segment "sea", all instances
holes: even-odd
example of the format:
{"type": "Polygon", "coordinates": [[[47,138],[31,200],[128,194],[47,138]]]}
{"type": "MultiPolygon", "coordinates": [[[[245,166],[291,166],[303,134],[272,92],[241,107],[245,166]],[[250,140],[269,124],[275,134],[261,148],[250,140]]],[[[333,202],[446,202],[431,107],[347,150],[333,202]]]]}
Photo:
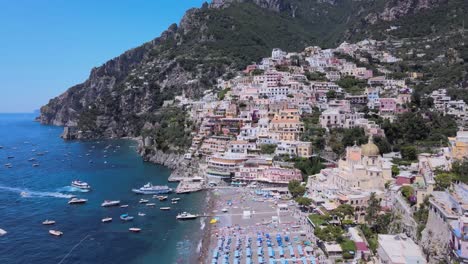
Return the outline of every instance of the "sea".
{"type": "Polygon", "coordinates": [[[170,194],[168,201],[162,202],[149,196],[143,196],[132,193],[130,189],[140,187],[149,181],[154,185],[168,185],[174,189],[177,185],[166,181],[171,172],[168,168],[143,161],[136,151],[137,144],[130,140],[70,141],[65,141],[60,138],[62,127],[42,125],[34,121],[35,114],[0,114],[0,221],[0,228],[8,232],[0,238],[0,263],[58,263],[62,264],[95,263],[127,263],[150,264],[165,263],[196,263],[201,246],[201,239],[205,223],[200,219],[188,221],[176,221],[176,214],[185,211],[197,214],[202,211],[206,195],[202,192],[182,195],[170,194]],[[91,184],[92,190],[85,193],[79,189],[70,187],[70,183],[77,178],[91,184]],[[129,204],[128,208],[113,207],[104,209],[100,204],[105,200],[120,200],[122,204],[129,204]],[[67,205],[68,200],[73,196],[88,199],[88,203],[81,205],[67,205]],[[136,218],[130,222],[123,222],[118,217],[125,212],[136,218]],[[157,204],[154,208],[139,203],[142,196],[157,204]],[[49,228],[64,232],[60,238],[49,234],[49,228]],[[41,223],[47,219],[57,221],[54,226],[45,226],[41,223]],[[127,230],[132,227],[142,228],[141,233],[132,233],[127,230]],[[112,223],[102,223],[101,218],[112,217],[112,223]],[[170,198],[181,197],[177,204],[171,204],[170,198]],[[160,211],[161,206],[171,206],[171,211],[160,211]],[[11,162],[12,168],[5,167],[11,162]],[[33,162],[40,165],[33,167],[33,162]],[[138,216],[142,212],[146,216],[138,216]]]}

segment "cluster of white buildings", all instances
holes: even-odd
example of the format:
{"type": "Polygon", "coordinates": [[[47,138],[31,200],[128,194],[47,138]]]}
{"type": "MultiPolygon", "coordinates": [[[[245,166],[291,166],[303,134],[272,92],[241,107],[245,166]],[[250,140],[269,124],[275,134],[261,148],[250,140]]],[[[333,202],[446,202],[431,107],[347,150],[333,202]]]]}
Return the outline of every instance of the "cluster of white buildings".
{"type": "Polygon", "coordinates": [[[462,100],[452,100],[450,96],[447,95],[446,89],[439,89],[432,92],[429,96],[433,99],[434,107],[435,109],[441,112],[445,115],[452,115],[465,121],[467,117],[467,108],[466,103],[462,100]]]}

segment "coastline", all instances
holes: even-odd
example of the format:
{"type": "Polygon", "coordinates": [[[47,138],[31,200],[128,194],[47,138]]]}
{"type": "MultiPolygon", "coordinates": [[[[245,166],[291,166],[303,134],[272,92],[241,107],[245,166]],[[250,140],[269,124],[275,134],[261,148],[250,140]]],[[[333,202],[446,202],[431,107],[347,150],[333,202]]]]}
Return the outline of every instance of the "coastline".
{"type": "MultiPolygon", "coordinates": [[[[206,263],[209,258],[209,252],[211,241],[212,224],[210,224],[210,218],[206,218],[205,220],[206,224],[204,230],[202,230],[203,233],[201,243],[201,247],[200,254],[198,258],[198,263],[206,263]]],[[[206,199],[207,205],[205,210],[205,214],[207,214],[211,213],[214,209],[215,205],[214,194],[212,190],[211,189],[207,189],[206,199]]]]}

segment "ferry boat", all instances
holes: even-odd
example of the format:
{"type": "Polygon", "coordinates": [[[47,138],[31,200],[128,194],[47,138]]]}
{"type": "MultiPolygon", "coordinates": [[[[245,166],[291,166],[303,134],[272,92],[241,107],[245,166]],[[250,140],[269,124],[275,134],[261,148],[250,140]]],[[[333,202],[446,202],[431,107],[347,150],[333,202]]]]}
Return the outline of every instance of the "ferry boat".
{"type": "Polygon", "coordinates": [[[176,219],[181,220],[188,220],[195,219],[199,216],[195,215],[185,212],[182,213],[178,214],[176,217],[176,219]]]}
{"type": "Polygon", "coordinates": [[[132,232],[137,233],[141,231],[141,229],[139,228],[129,228],[129,231],[132,232]]]}
{"type": "Polygon", "coordinates": [[[120,217],[121,220],[126,221],[131,221],[135,218],[134,217],[127,214],[122,214],[120,217]]]}
{"type": "Polygon", "coordinates": [[[107,207],[118,206],[120,203],[120,201],[118,200],[113,201],[109,200],[105,200],[101,205],[103,207],[107,207]]]}
{"type": "Polygon", "coordinates": [[[52,220],[46,220],[41,223],[44,225],[54,225],[56,222],[52,220]]]}
{"type": "Polygon", "coordinates": [[[56,230],[49,230],[49,232],[51,235],[58,236],[62,236],[63,234],[63,232],[56,230]]]}
{"type": "Polygon", "coordinates": [[[77,198],[73,198],[67,202],[69,203],[67,204],[83,204],[87,202],[87,199],[77,198]]]}
{"type": "Polygon", "coordinates": [[[82,189],[91,189],[91,187],[88,183],[80,181],[81,180],[74,180],[73,182],[72,180],[71,186],[82,189]]]}
{"type": "Polygon", "coordinates": [[[171,207],[160,207],[160,210],[167,211],[171,209],[171,207]]]}
{"type": "Polygon", "coordinates": [[[139,194],[163,194],[172,192],[173,190],[166,185],[162,186],[158,186],[158,185],[153,186],[151,183],[148,183],[144,185],[144,186],[137,189],[136,188],[132,189],[133,192],[139,194]]]}
{"type": "Polygon", "coordinates": [[[107,223],[112,221],[112,218],[111,217],[108,217],[104,218],[100,221],[103,223],[107,223]]]}

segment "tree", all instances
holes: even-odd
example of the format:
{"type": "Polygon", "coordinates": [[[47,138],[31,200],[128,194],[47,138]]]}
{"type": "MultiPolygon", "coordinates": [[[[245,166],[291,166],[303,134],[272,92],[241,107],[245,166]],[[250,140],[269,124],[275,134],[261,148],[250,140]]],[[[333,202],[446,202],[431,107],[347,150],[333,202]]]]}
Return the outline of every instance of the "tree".
{"type": "Polygon", "coordinates": [[[332,90],[330,90],[326,93],[326,97],[329,99],[334,99],[338,96],[337,95],[336,91],[332,90]]]}
{"type": "Polygon", "coordinates": [[[388,141],[387,138],[379,136],[375,136],[377,137],[374,137],[374,141],[375,145],[377,145],[380,151],[380,154],[388,153],[392,151],[392,149],[391,145],[388,141]]]}
{"type": "Polygon", "coordinates": [[[452,173],[444,172],[440,173],[438,173],[434,179],[435,181],[435,189],[439,191],[442,191],[450,187],[451,184],[454,179],[456,179],[456,175],[452,173]]]}
{"type": "Polygon", "coordinates": [[[377,198],[375,192],[372,192],[368,201],[368,206],[366,210],[366,214],[365,219],[369,224],[373,225],[378,216],[379,213],[381,209],[380,202],[377,198]]]}
{"type": "Polygon", "coordinates": [[[288,189],[294,199],[295,198],[301,196],[303,196],[305,193],[306,189],[300,182],[296,180],[293,180],[288,183],[288,189]]]}
{"type": "Polygon", "coordinates": [[[416,147],[412,146],[403,146],[401,149],[401,154],[403,159],[406,160],[412,161],[417,159],[417,152],[416,147]]]}
{"type": "Polygon", "coordinates": [[[345,218],[348,217],[353,217],[354,215],[354,207],[348,204],[340,204],[336,209],[332,210],[331,215],[333,215],[337,217],[340,222],[341,224],[345,218]]]}
{"type": "Polygon", "coordinates": [[[312,204],[312,200],[310,198],[304,197],[298,197],[294,200],[298,203],[299,206],[303,207],[307,207],[311,205],[312,204]]]}
{"type": "Polygon", "coordinates": [[[264,144],[260,145],[260,152],[263,154],[273,154],[275,152],[277,145],[275,144],[264,144]]]}
{"type": "Polygon", "coordinates": [[[400,171],[399,167],[397,166],[399,165],[394,164],[394,166],[393,164],[391,168],[392,176],[394,176],[395,177],[399,175],[400,171]]]}
{"type": "Polygon", "coordinates": [[[406,198],[408,202],[413,203],[412,198],[414,194],[414,190],[413,187],[409,186],[404,186],[401,188],[401,192],[403,196],[404,197],[406,198]]]}

